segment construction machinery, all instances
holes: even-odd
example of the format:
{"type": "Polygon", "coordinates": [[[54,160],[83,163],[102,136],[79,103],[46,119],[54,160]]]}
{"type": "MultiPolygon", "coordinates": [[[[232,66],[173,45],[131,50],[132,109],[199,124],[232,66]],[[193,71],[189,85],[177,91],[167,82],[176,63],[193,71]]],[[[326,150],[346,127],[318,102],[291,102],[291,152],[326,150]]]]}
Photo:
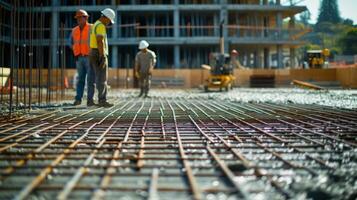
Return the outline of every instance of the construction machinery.
{"type": "Polygon", "coordinates": [[[309,50],[306,52],[305,61],[308,64],[309,68],[323,68],[323,67],[328,65],[328,57],[330,56],[330,52],[329,49],[324,49],[322,50],[309,50]]]}
{"type": "Polygon", "coordinates": [[[210,70],[210,74],[204,87],[205,92],[207,92],[211,89],[218,89],[221,91],[226,90],[224,91],[229,91],[233,86],[235,78],[233,72],[233,67],[231,63],[231,60],[230,55],[224,52],[224,47],[223,26],[223,22],[221,22],[220,27],[220,53],[211,53],[210,56],[210,65],[202,65],[202,68],[209,70],[210,70]]]}

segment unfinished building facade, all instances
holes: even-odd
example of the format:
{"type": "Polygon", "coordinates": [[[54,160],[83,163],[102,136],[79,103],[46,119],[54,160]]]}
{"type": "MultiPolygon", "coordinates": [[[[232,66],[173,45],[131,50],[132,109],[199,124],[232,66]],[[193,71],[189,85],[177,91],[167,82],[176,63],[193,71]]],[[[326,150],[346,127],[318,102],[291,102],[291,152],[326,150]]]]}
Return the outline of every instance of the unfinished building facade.
{"type": "MultiPolygon", "coordinates": [[[[48,64],[54,67],[60,66],[62,61],[67,68],[75,67],[70,48],[66,47],[71,28],[77,24],[73,17],[76,10],[80,8],[87,10],[90,15],[89,21],[94,23],[100,15],[100,10],[109,7],[116,11],[117,23],[111,26],[109,31],[110,57],[109,67],[117,68],[132,67],[134,55],[137,51],[138,42],[143,39],[148,40],[153,50],[157,52],[158,58],[157,68],[198,68],[201,64],[207,63],[210,52],[217,52],[219,48],[219,32],[220,23],[223,22],[223,35],[225,39],[225,50],[237,49],[240,53],[239,58],[242,64],[250,68],[282,68],[286,66],[296,67],[295,48],[302,43],[297,38],[304,31],[295,27],[294,15],[307,10],[305,6],[282,5],[280,0],[269,1],[265,0],[152,0],[145,1],[137,0],[81,0],[71,1],[65,0],[61,1],[57,0],[36,2],[26,1],[1,1],[3,12],[3,22],[2,41],[10,43],[9,38],[12,30],[5,30],[11,22],[10,14],[16,4],[18,11],[30,10],[35,13],[33,23],[42,33],[33,35],[33,45],[39,45],[43,47],[47,58],[51,58],[48,64]],[[67,54],[63,60],[58,54],[67,54]],[[283,20],[288,20],[287,25],[283,25],[283,20]]],[[[22,27],[31,25],[31,23],[23,23],[22,27]]]]}

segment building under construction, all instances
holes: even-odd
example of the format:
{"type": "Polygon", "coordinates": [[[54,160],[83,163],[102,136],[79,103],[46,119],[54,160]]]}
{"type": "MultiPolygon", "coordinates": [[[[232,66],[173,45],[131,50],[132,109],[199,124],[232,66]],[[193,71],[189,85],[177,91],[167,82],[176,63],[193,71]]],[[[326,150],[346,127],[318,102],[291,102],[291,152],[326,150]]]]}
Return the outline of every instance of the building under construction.
{"type": "Polygon", "coordinates": [[[298,39],[305,31],[295,28],[294,16],[307,8],[301,6],[282,6],[280,0],[147,0],[49,0],[45,1],[29,0],[0,0],[0,174],[0,199],[167,199],[221,199],[357,199],[357,91],[357,67],[321,69],[293,69],[297,64],[295,49],[301,43],[298,39]],[[116,11],[117,23],[110,27],[109,35],[110,53],[109,89],[108,100],[115,105],[110,108],[80,105],[73,107],[74,92],[75,62],[68,45],[68,39],[71,28],[75,26],[74,13],[79,8],[89,11],[91,23],[100,16],[99,12],[108,6],[116,11]],[[219,52],[220,31],[218,27],[223,27],[225,53],[235,48],[240,52],[239,59],[248,68],[236,71],[232,74],[236,79],[236,88],[227,92],[203,92],[201,87],[210,73],[198,67],[208,62],[209,53],[219,52]],[[137,98],[138,91],[132,89],[133,61],[140,39],[147,39],[158,56],[158,65],[153,74],[153,88],[150,92],[150,98],[137,98]],[[291,83],[303,86],[308,89],[293,88],[291,83]],[[331,87],[331,83],[337,83],[335,88],[331,87]]]}
{"type": "MultiPolygon", "coordinates": [[[[223,35],[225,39],[225,50],[236,49],[241,52],[240,57],[241,63],[251,68],[282,68],[287,65],[295,67],[297,65],[295,48],[302,43],[298,38],[306,31],[295,27],[295,15],[307,10],[305,6],[282,5],[280,0],[269,1],[265,0],[201,0],[197,1],[191,0],[159,0],[145,1],[129,0],[125,1],[113,0],[92,0],[61,1],[57,0],[47,1],[30,1],[18,1],[18,5],[14,5],[16,1],[2,1],[2,16],[3,30],[1,35],[4,42],[10,43],[10,35],[31,41],[33,46],[41,45],[47,57],[52,59],[50,63],[44,62],[45,65],[51,64],[52,67],[59,67],[64,61],[66,68],[74,67],[74,62],[69,48],[62,48],[69,36],[71,30],[76,24],[74,13],[80,8],[87,10],[90,15],[89,21],[93,23],[99,16],[102,9],[106,7],[111,7],[116,11],[118,23],[114,24],[109,32],[111,57],[109,66],[116,68],[124,68],[128,65],[132,66],[132,59],[137,51],[138,42],[142,39],[149,41],[158,55],[157,68],[198,68],[203,63],[207,63],[209,54],[218,51],[219,43],[219,26],[223,21],[223,35]],[[24,12],[31,12],[33,17],[29,17],[25,20],[15,21],[24,16],[24,12]],[[27,27],[28,31],[16,36],[16,32],[27,27]],[[18,13],[13,22],[10,17],[14,12],[18,13]],[[67,54],[66,58],[62,61],[58,54],[67,54]],[[13,31],[9,28],[10,24],[17,26],[13,31]],[[287,25],[283,26],[283,20],[287,20],[287,25]],[[284,48],[288,53],[283,54],[284,48]],[[29,25],[33,25],[31,31],[29,25]],[[283,59],[286,55],[288,59],[283,59]]],[[[5,65],[10,63],[5,60],[5,65]]]]}

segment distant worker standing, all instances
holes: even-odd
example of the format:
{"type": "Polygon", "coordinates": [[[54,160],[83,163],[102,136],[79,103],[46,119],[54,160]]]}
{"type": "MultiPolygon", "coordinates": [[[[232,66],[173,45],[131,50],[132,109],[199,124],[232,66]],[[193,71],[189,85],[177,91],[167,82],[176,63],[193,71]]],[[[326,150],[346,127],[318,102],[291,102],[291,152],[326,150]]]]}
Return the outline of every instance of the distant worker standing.
{"type": "Polygon", "coordinates": [[[96,84],[98,92],[98,102],[99,100],[98,107],[110,107],[114,105],[108,102],[107,101],[107,94],[108,90],[107,86],[108,74],[108,57],[109,53],[108,48],[108,42],[107,37],[106,26],[110,24],[110,23],[114,24],[115,17],[115,13],[111,8],[107,8],[100,12],[102,13],[100,18],[96,21],[92,27],[90,37],[90,46],[91,50],[90,57],[90,61],[92,68],[95,72],[96,80],[96,84]]]}
{"type": "Polygon", "coordinates": [[[85,86],[86,76],[87,78],[87,106],[91,106],[95,105],[93,100],[94,92],[94,81],[95,77],[94,72],[91,67],[89,61],[89,55],[90,51],[89,42],[89,37],[91,26],[88,22],[88,18],[89,16],[85,10],[77,10],[75,17],[77,20],[78,26],[74,27],[72,30],[70,41],[71,41],[71,46],[75,59],[76,63],[76,67],[78,75],[78,81],[76,85],[76,93],[75,100],[73,105],[79,105],[81,104],[85,86]]]}
{"type": "Polygon", "coordinates": [[[234,48],[231,52],[230,59],[231,59],[230,64],[232,65],[233,69],[236,68],[240,69],[244,69],[244,68],[240,63],[238,57],[239,54],[234,48]]]}
{"type": "Polygon", "coordinates": [[[140,98],[143,94],[145,98],[148,97],[148,93],[149,91],[152,73],[153,69],[156,64],[156,54],[152,51],[148,49],[149,45],[148,41],[143,40],[139,43],[139,47],[140,51],[137,54],[135,58],[135,75],[139,80],[140,92],[139,96],[140,98]]]}

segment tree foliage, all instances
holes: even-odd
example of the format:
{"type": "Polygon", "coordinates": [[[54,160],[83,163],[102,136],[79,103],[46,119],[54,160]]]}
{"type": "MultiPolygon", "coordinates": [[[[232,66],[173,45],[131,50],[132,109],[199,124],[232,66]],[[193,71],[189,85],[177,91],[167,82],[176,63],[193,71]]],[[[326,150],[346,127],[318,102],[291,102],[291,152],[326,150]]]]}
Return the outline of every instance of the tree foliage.
{"type": "MultiPolygon", "coordinates": [[[[349,19],[341,19],[339,14],[338,7],[336,0],[322,0],[320,8],[320,12],[317,23],[314,25],[312,25],[313,31],[303,36],[303,40],[308,41],[308,44],[301,48],[301,49],[305,51],[309,49],[322,49],[326,48],[330,49],[331,54],[334,55],[342,54],[349,55],[357,55],[357,27],[353,25],[353,20],[349,19]]],[[[300,15],[300,22],[303,23],[302,17],[300,15]]]]}
{"type": "Polygon", "coordinates": [[[346,55],[357,55],[357,28],[352,28],[340,39],[340,43],[342,48],[342,53],[346,55]]]}
{"type": "Polygon", "coordinates": [[[347,18],[343,20],[343,24],[345,25],[352,26],[354,25],[354,23],[352,19],[347,18]]]}
{"type": "Polygon", "coordinates": [[[341,22],[341,19],[338,7],[337,0],[322,0],[320,7],[320,12],[318,17],[317,24],[323,23],[324,22],[328,22],[336,24],[341,22]]]}
{"type": "Polygon", "coordinates": [[[300,20],[305,26],[309,25],[309,21],[311,18],[311,14],[309,10],[306,11],[301,14],[300,15],[300,20]]]}

